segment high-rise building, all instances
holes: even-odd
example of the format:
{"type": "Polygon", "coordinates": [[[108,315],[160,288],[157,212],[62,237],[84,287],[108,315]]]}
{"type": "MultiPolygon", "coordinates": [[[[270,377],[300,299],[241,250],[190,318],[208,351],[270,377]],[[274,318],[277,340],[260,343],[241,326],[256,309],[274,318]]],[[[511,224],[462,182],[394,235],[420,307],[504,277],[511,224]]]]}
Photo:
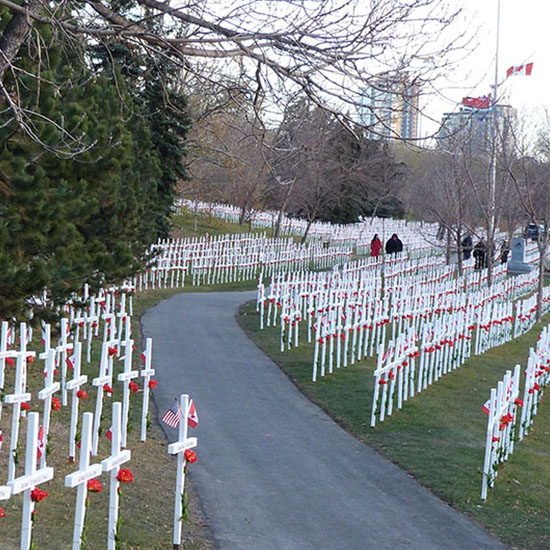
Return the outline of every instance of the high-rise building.
{"type": "Polygon", "coordinates": [[[379,78],[369,88],[365,89],[362,95],[362,102],[359,112],[360,123],[366,127],[366,137],[370,139],[397,139],[402,138],[409,139],[418,137],[418,121],[419,87],[415,84],[411,84],[406,77],[397,77],[393,78],[379,78]]]}
{"type": "Polygon", "coordinates": [[[511,138],[511,125],[516,116],[516,110],[508,105],[498,105],[488,108],[477,108],[461,105],[458,111],[443,113],[441,126],[437,136],[439,146],[443,148],[455,148],[458,143],[465,147],[467,146],[470,151],[482,154],[489,154],[492,149],[492,134],[493,122],[496,112],[497,133],[500,143],[508,143],[511,138]]]}

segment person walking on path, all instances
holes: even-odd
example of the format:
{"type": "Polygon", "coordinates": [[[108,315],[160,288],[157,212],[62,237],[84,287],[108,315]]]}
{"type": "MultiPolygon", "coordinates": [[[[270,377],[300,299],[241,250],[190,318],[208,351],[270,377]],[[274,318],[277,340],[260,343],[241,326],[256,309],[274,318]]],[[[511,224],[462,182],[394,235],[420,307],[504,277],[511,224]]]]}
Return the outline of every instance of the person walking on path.
{"type": "Polygon", "coordinates": [[[390,254],[402,252],[403,248],[403,243],[398,237],[396,233],[394,233],[391,238],[387,242],[385,248],[386,254],[390,254]]]}
{"type": "Polygon", "coordinates": [[[475,261],[475,269],[480,270],[478,269],[483,269],[487,267],[487,246],[482,238],[475,246],[473,250],[473,254],[475,261]]]}
{"type": "Polygon", "coordinates": [[[461,244],[462,246],[463,258],[464,260],[468,260],[471,256],[472,251],[473,247],[473,241],[471,236],[467,235],[463,240],[461,244]]]}
{"type": "Polygon", "coordinates": [[[382,248],[382,243],[377,234],[375,234],[370,244],[371,254],[372,257],[378,257],[382,248]]]}

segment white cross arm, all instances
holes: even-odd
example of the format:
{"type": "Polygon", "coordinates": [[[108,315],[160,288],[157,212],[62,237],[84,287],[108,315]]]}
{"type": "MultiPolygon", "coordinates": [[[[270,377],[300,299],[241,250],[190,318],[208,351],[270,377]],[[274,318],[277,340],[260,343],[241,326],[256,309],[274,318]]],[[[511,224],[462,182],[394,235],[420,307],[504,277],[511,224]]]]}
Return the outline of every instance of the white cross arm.
{"type": "Polygon", "coordinates": [[[29,475],[24,475],[7,483],[11,486],[12,494],[17,494],[35,486],[53,479],[54,471],[52,467],[45,467],[29,475]]]}
{"type": "Polygon", "coordinates": [[[31,400],[31,393],[21,393],[19,394],[10,394],[5,396],[4,401],[5,403],[12,404],[24,402],[31,400]]]}
{"type": "Polygon", "coordinates": [[[148,376],[154,376],[155,374],[155,369],[144,369],[140,371],[140,375],[143,377],[148,376]]]}
{"type": "Polygon", "coordinates": [[[82,375],[77,378],[69,381],[66,383],[66,387],[68,391],[71,391],[76,388],[86,383],[88,379],[87,375],[82,375]]]}
{"type": "Polygon", "coordinates": [[[8,486],[0,486],[0,500],[6,500],[10,498],[11,494],[11,488],[8,486]]]}
{"type": "Polygon", "coordinates": [[[196,437],[190,437],[183,441],[174,442],[168,446],[168,454],[177,454],[196,447],[198,443],[196,437]]]}
{"type": "Polygon", "coordinates": [[[65,487],[72,488],[85,482],[89,480],[97,477],[101,475],[102,471],[102,467],[101,463],[90,465],[90,466],[84,470],[80,471],[76,471],[70,474],[65,476],[65,487]]]}
{"type": "Polygon", "coordinates": [[[56,392],[60,389],[60,383],[58,382],[54,382],[51,386],[43,389],[38,393],[38,399],[43,400],[45,399],[56,392]]]}
{"type": "Polygon", "coordinates": [[[92,381],[92,385],[97,386],[103,386],[111,382],[111,377],[110,375],[106,375],[102,377],[94,378],[92,381]]]}
{"type": "Polygon", "coordinates": [[[139,375],[138,371],[130,371],[128,372],[124,372],[119,374],[117,380],[122,381],[130,380],[139,376],[139,375]]]}
{"type": "Polygon", "coordinates": [[[111,457],[109,457],[101,461],[101,465],[104,472],[108,472],[112,470],[131,459],[131,450],[127,449],[122,451],[118,455],[111,457]]]}

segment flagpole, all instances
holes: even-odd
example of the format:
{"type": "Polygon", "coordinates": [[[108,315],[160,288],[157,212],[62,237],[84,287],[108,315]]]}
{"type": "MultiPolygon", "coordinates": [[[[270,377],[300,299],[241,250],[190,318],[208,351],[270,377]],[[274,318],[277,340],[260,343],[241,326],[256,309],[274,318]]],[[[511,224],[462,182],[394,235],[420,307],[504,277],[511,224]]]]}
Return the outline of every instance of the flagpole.
{"type": "Polygon", "coordinates": [[[497,0],[497,15],[496,38],[496,45],[495,62],[493,111],[492,124],[492,137],[490,176],[489,213],[489,235],[487,235],[487,243],[488,265],[489,269],[488,276],[488,283],[490,287],[492,282],[494,237],[496,230],[496,164],[497,142],[498,84],[499,39],[500,37],[500,15],[501,1],[497,0]]]}

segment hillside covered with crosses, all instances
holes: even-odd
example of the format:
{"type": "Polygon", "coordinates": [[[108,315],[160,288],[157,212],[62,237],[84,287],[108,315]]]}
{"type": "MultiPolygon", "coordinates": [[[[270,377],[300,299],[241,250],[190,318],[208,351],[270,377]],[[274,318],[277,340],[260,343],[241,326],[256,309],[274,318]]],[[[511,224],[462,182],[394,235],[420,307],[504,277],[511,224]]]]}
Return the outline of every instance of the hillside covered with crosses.
{"type": "MultiPolygon", "coordinates": [[[[366,102],[369,90],[386,91],[388,81],[404,95],[409,84],[422,95],[455,66],[473,36],[462,30],[463,12],[451,2],[426,0],[215,2],[159,2],[155,0],[0,0],[0,519],[0,548],[147,549],[273,548],[342,547],[334,533],[351,537],[347,548],[401,544],[406,537],[434,547],[446,540],[473,548],[547,548],[549,410],[542,399],[550,378],[549,287],[545,285],[550,224],[550,122],[542,120],[534,131],[508,119],[505,134],[495,125],[485,144],[475,146],[466,125],[444,139],[408,139],[366,102]],[[418,482],[358,484],[376,478],[370,447],[385,457],[380,466],[394,473],[392,461],[418,482]],[[326,479],[331,505],[314,508],[326,479]],[[349,472],[361,489],[346,488],[342,472],[349,472]],[[338,432],[339,449],[318,446],[338,432]],[[357,520],[367,501],[382,505],[357,520]],[[333,432],[307,424],[315,416],[333,432]],[[423,506],[401,505],[419,494],[423,506]],[[387,500],[389,486],[404,497],[387,500]],[[253,396],[247,414],[237,412],[253,396]]],[[[407,105],[422,115],[421,102],[407,105]]]]}

